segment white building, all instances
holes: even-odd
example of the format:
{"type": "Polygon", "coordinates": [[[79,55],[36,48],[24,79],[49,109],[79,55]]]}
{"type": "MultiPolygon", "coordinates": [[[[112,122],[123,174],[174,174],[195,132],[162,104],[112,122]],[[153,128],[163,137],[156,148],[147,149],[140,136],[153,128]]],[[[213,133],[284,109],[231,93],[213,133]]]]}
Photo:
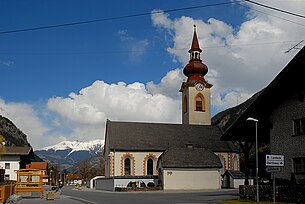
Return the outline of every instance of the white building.
{"type": "Polygon", "coordinates": [[[24,158],[28,157],[33,151],[31,147],[16,147],[12,146],[10,147],[1,147],[0,150],[0,169],[4,169],[5,171],[4,179],[7,180],[12,180],[16,181],[17,177],[17,175],[15,171],[21,169],[22,167],[25,168],[25,163],[23,163],[24,158]]]}

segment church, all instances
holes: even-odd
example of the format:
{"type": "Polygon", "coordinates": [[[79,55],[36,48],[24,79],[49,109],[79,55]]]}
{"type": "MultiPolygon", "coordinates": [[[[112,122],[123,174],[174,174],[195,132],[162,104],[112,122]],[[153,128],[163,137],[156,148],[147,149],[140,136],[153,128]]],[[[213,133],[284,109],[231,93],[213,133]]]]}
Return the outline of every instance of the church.
{"type": "Polygon", "coordinates": [[[115,190],[116,187],[124,188],[128,186],[135,185],[139,187],[146,186],[160,186],[163,190],[174,189],[221,189],[221,179],[226,170],[240,170],[240,155],[238,149],[229,141],[219,141],[222,134],[221,129],[216,125],[211,125],[210,96],[210,91],[213,85],[209,83],[205,80],[205,76],[208,72],[208,68],[203,62],[201,58],[202,51],[200,47],[196,32],[196,26],[194,26],[194,31],[193,38],[189,52],[190,59],[188,64],[184,68],[183,73],[187,77],[187,81],[182,83],[180,90],[182,94],[182,124],[154,123],[128,122],[113,121],[107,120],[106,124],[104,154],[105,158],[105,178],[98,180],[96,184],[96,189],[111,190],[115,190]]]}

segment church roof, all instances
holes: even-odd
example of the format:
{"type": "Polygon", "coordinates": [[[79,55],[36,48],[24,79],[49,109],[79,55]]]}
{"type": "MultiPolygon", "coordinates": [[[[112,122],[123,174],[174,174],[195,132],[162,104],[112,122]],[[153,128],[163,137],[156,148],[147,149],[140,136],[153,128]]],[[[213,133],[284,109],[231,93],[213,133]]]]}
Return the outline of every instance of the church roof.
{"type": "Polygon", "coordinates": [[[237,170],[226,170],[226,172],[224,174],[225,177],[227,174],[234,179],[244,179],[245,177],[245,173],[242,172],[237,170]]]}
{"type": "Polygon", "coordinates": [[[223,167],[218,157],[212,152],[203,148],[172,148],[174,149],[169,149],[164,152],[160,157],[160,160],[162,164],[162,168],[219,168],[223,167]]]}
{"type": "Polygon", "coordinates": [[[202,125],[169,124],[161,123],[150,123],[128,122],[116,122],[108,120],[106,128],[106,145],[109,145],[109,149],[113,150],[134,151],[164,151],[170,147],[173,148],[184,148],[188,144],[192,145],[195,148],[205,148],[215,152],[238,152],[236,147],[231,142],[225,141],[220,141],[221,131],[218,126],[202,125]]]}

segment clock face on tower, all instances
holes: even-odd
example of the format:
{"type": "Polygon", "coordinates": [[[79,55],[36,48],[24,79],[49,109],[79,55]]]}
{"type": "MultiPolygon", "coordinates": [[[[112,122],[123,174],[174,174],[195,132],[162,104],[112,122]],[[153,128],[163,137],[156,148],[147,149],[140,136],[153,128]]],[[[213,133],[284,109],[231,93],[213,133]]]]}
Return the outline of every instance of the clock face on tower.
{"type": "Polygon", "coordinates": [[[195,86],[196,90],[201,91],[204,89],[204,85],[201,83],[197,83],[195,86]]]}

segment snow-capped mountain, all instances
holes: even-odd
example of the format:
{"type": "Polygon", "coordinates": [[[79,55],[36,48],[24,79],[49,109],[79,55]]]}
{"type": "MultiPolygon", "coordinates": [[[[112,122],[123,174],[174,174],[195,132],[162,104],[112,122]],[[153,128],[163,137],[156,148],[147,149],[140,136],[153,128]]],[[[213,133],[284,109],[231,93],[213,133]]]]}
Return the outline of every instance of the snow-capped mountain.
{"type": "Polygon", "coordinates": [[[91,141],[84,142],[76,141],[64,141],[52,146],[48,146],[34,152],[39,156],[39,157],[53,165],[57,165],[59,168],[64,169],[70,168],[76,164],[81,161],[98,155],[102,156],[104,144],[104,140],[95,140],[91,141]]]}
{"type": "Polygon", "coordinates": [[[63,141],[57,144],[52,146],[48,146],[41,149],[46,151],[51,150],[57,151],[60,150],[65,150],[69,149],[71,150],[67,156],[68,156],[74,152],[81,151],[89,151],[89,152],[97,154],[99,152],[103,152],[104,140],[94,140],[92,141],[85,142],[75,141],[63,141]]]}

